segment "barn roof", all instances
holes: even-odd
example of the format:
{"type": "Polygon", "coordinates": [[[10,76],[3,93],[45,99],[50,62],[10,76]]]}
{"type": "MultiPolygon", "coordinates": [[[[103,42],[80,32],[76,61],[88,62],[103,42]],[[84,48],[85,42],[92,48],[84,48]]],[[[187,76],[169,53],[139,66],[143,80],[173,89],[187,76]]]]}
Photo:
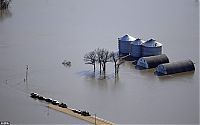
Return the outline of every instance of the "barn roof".
{"type": "Polygon", "coordinates": [[[132,42],[131,43],[131,44],[136,45],[141,45],[145,42],[139,38],[138,38],[132,42]]]}
{"type": "Polygon", "coordinates": [[[162,46],[162,44],[158,42],[154,39],[150,39],[143,43],[143,46],[148,47],[158,47],[162,46]]]}
{"type": "Polygon", "coordinates": [[[127,34],[122,37],[118,38],[118,40],[123,41],[132,41],[137,40],[135,38],[127,34]]]}
{"type": "Polygon", "coordinates": [[[194,64],[191,60],[182,60],[184,61],[170,62],[172,63],[161,64],[164,68],[165,69],[167,74],[171,74],[183,72],[196,70],[195,69],[194,64]]]}
{"type": "Polygon", "coordinates": [[[169,61],[168,57],[164,54],[160,55],[146,57],[140,57],[143,58],[145,60],[148,65],[148,68],[154,68],[158,66],[159,64],[168,63],[169,63],[169,61]]]}

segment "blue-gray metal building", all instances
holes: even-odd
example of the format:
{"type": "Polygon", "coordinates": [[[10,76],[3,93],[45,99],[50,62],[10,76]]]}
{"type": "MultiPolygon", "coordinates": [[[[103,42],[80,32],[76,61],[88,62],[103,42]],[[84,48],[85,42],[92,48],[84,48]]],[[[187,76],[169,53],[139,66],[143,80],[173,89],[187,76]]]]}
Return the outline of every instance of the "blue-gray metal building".
{"type": "Polygon", "coordinates": [[[137,66],[142,67],[147,69],[151,68],[155,68],[156,67],[160,64],[167,63],[169,63],[169,61],[168,57],[164,54],[160,55],[146,57],[142,57],[138,59],[140,60],[137,61],[137,66]]]}
{"type": "Polygon", "coordinates": [[[118,38],[118,43],[119,53],[122,55],[128,55],[130,52],[130,43],[135,40],[135,38],[127,34],[122,37],[118,38]]]}
{"type": "Polygon", "coordinates": [[[142,56],[144,57],[148,56],[161,55],[162,53],[162,44],[153,39],[150,39],[148,40],[142,44],[142,56]]]}
{"type": "Polygon", "coordinates": [[[158,74],[166,75],[171,74],[184,72],[196,70],[195,69],[194,63],[190,60],[183,60],[185,61],[170,62],[172,63],[161,64],[157,66],[156,71],[158,74]]]}
{"type": "Polygon", "coordinates": [[[135,58],[136,57],[142,57],[142,45],[144,42],[144,41],[138,38],[139,39],[137,39],[134,41],[130,43],[130,55],[135,58]]]}

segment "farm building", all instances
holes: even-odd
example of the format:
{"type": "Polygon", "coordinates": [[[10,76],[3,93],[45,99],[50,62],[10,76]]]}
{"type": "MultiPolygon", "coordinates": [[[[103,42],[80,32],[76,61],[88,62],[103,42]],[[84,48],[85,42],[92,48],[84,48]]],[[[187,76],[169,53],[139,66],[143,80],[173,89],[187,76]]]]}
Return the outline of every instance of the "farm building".
{"type": "Polygon", "coordinates": [[[126,35],[122,36],[124,37],[118,38],[118,43],[119,53],[123,55],[128,55],[130,52],[130,43],[135,40],[135,38],[127,34],[126,35]]]}
{"type": "Polygon", "coordinates": [[[144,41],[138,38],[139,39],[134,40],[136,41],[131,42],[130,47],[130,55],[133,57],[142,57],[142,45],[144,42],[144,41]]]}
{"type": "Polygon", "coordinates": [[[157,66],[156,71],[158,73],[165,75],[177,73],[191,71],[195,70],[194,63],[190,60],[185,60],[183,61],[173,62],[171,63],[161,64],[157,66]]]}
{"type": "Polygon", "coordinates": [[[148,40],[142,44],[142,56],[144,57],[148,56],[161,55],[162,53],[162,44],[153,39],[150,39],[148,40]]]}
{"type": "Polygon", "coordinates": [[[151,68],[155,68],[156,67],[160,64],[167,63],[169,63],[169,61],[168,57],[164,54],[160,55],[154,56],[145,57],[138,58],[140,59],[137,61],[137,66],[142,67],[147,69],[151,68]]]}

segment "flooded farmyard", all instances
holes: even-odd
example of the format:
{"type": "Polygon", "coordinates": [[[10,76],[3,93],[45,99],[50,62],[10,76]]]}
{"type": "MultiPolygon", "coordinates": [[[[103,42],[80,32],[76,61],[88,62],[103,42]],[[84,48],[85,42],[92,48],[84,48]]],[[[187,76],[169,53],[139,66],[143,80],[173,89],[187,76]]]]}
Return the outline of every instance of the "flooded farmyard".
{"type": "Polygon", "coordinates": [[[61,0],[57,1],[49,0],[13,0],[10,5],[7,11],[1,12],[0,21],[0,103],[0,121],[8,121],[14,124],[89,124],[87,122],[56,111],[48,108],[42,103],[29,97],[30,92],[35,92],[48,97],[65,102],[71,107],[82,110],[87,110],[92,114],[118,124],[188,124],[197,124],[199,120],[199,30],[198,18],[199,4],[196,0],[127,0],[124,1],[120,0],[101,1],[93,0],[80,1],[76,0],[61,0]],[[118,38],[126,34],[145,40],[153,38],[162,43],[162,53],[167,55],[170,62],[189,59],[195,63],[195,71],[168,75],[161,77],[154,75],[154,69],[139,70],[135,68],[131,61],[125,61],[119,68],[119,74],[115,77],[114,70],[114,63],[108,62],[106,66],[106,77],[101,79],[97,63],[95,75],[92,65],[86,65],[83,58],[86,53],[98,48],[104,48],[114,52],[118,51],[118,38]],[[65,60],[71,62],[70,66],[65,66],[61,63],[65,60]],[[26,76],[26,65],[28,65],[28,70],[27,83],[23,80],[26,76]]]}

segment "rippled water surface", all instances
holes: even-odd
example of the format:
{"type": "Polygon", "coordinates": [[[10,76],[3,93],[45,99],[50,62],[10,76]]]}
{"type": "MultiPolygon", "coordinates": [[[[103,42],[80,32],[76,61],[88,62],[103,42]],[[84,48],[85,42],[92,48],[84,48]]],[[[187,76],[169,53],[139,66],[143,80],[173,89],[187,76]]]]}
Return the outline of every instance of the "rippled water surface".
{"type": "Polygon", "coordinates": [[[8,11],[1,12],[0,19],[0,121],[7,121],[18,124],[57,123],[70,124],[87,123],[83,121],[47,108],[41,103],[30,98],[27,93],[34,91],[43,95],[49,97],[66,102],[70,107],[87,110],[94,114],[105,119],[120,124],[153,123],[182,123],[189,124],[198,122],[199,100],[199,60],[198,3],[196,0],[103,0],[84,0],[86,1],[74,0],[13,0],[8,11]],[[98,70],[95,77],[92,71],[93,67],[90,65],[85,65],[83,59],[84,54],[99,47],[108,49],[113,51],[117,51],[117,38],[127,33],[132,36],[144,39],[154,38],[163,44],[163,52],[169,57],[170,61],[175,61],[187,59],[191,59],[195,64],[195,72],[184,73],[162,77],[158,77],[153,74],[154,70],[136,70],[130,61],[121,65],[118,77],[114,78],[114,63],[107,63],[107,79],[100,79],[98,70]],[[26,65],[29,65],[28,85],[24,84],[25,71],[26,65]],[[66,67],[61,64],[64,59],[72,61],[71,67],[66,67]]]}

